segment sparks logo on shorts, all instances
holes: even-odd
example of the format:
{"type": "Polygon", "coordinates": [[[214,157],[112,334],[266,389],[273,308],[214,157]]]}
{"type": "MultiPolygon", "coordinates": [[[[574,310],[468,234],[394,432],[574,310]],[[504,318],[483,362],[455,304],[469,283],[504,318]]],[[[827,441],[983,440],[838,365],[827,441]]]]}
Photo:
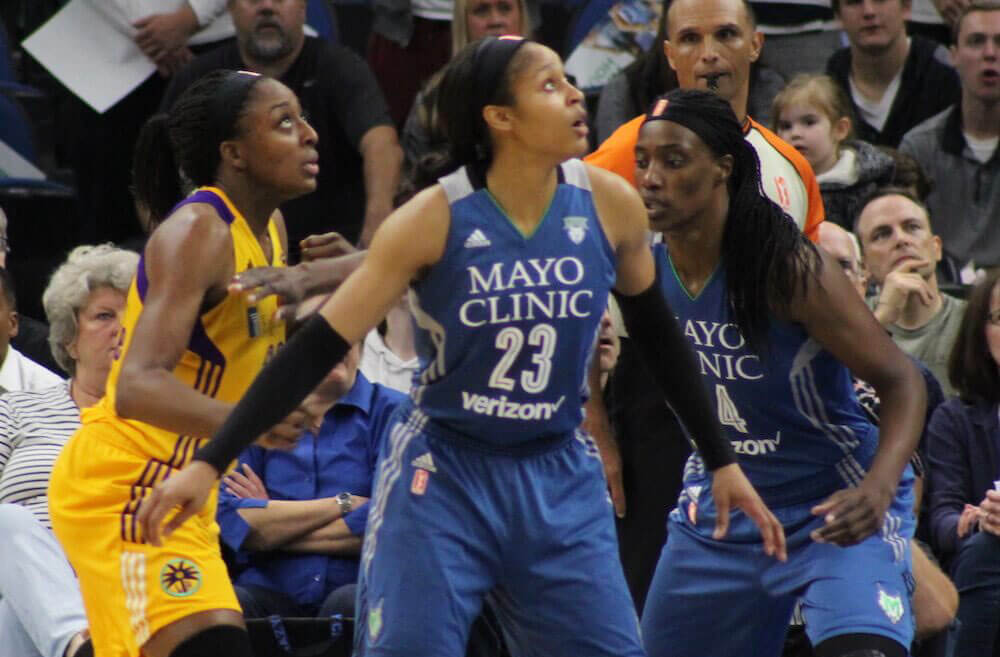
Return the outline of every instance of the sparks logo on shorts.
{"type": "Polygon", "coordinates": [[[380,599],[375,607],[370,610],[368,616],[368,626],[369,640],[373,642],[376,640],[380,633],[383,625],[382,610],[383,601],[380,599]]]}
{"type": "Polygon", "coordinates": [[[587,221],[586,217],[580,216],[571,216],[563,218],[564,228],[571,241],[575,244],[580,244],[585,237],[587,228],[587,221]]]}
{"type": "Polygon", "coordinates": [[[901,595],[891,595],[878,586],[878,603],[880,607],[892,623],[896,624],[902,619],[904,612],[904,607],[901,595]]]}
{"type": "Polygon", "coordinates": [[[429,479],[429,474],[427,470],[417,468],[414,472],[414,475],[411,484],[411,492],[416,495],[424,495],[426,491],[429,479]]]}
{"type": "Polygon", "coordinates": [[[198,565],[189,559],[181,558],[175,558],[167,562],[160,571],[160,585],[164,592],[173,597],[186,597],[195,593],[200,589],[202,582],[202,574],[198,565]]]}

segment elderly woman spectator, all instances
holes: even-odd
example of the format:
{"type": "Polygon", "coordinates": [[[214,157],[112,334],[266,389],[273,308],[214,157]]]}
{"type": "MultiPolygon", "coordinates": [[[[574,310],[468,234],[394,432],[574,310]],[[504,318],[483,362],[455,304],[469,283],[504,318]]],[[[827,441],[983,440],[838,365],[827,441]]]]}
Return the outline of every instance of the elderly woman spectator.
{"type": "Polygon", "coordinates": [[[943,403],[936,411],[929,426],[928,458],[929,462],[932,535],[938,551],[951,558],[952,577],[959,592],[958,626],[954,654],[969,657],[993,655],[1000,623],[1000,573],[996,566],[1000,557],[1000,492],[996,480],[1000,479],[1000,423],[997,416],[1000,392],[1000,272],[994,272],[972,290],[949,363],[949,376],[960,397],[943,403]]]}
{"type": "Polygon", "coordinates": [[[107,245],[77,247],[54,273],[42,299],[51,328],[49,338],[54,357],[71,378],[49,388],[33,392],[9,392],[0,398],[0,536],[4,536],[4,557],[0,565],[0,657],[84,657],[93,653],[87,639],[87,621],[74,574],[51,531],[48,513],[47,489],[52,466],[62,447],[80,425],[80,412],[102,398],[107,375],[120,342],[120,317],[124,311],[128,286],[137,266],[139,255],[107,245]]]}
{"type": "MultiPolygon", "coordinates": [[[[529,36],[532,28],[526,0],[455,0],[451,25],[452,45],[452,55],[458,52],[468,43],[490,36],[510,35],[529,36]]],[[[435,74],[415,98],[403,128],[401,142],[404,151],[406,167],[411,170],[424,155],[445,149],[446,141],[437,122],[435,107],[437,100],[437,88],[441,75],[435,74]]]]}

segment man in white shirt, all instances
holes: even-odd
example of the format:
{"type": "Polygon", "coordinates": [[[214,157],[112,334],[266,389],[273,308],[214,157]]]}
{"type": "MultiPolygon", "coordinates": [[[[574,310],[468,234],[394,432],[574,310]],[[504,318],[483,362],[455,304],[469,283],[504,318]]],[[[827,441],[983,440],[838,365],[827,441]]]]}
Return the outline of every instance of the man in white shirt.
{"type": "Polygon", "coordinates": [[[18,319],[13,281],[6,269],[0,268],[0,394],[8,391],[39,390],[61,383],[62,379],[45,368],[32,361],[10,346],[10,339],[18,333],[18,319]]]}

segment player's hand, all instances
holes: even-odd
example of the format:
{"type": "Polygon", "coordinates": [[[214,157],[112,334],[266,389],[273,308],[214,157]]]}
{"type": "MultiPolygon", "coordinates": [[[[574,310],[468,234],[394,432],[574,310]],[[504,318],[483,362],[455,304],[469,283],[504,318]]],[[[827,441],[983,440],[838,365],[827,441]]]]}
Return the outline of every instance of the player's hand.
{"type": "Polygon", "coordinates": [[[315,418],[305,409],[300,406],[279,423],[257,438],[254,444],[269,449],[275,449],[285,451],[292,449],[298,442],[303,432],[315,425],[315,418]]]}
{"type": "Polygon", "coordinates": [[[323,234],[311,235],[300,241],[301,259],[307,262],[323,258],[336,257],[356,252],[356,247],[340,234],[335,231],[323,234]]]}
{"type": "Polygon", "coordinates": [[[132,25],[137,31],[133,39],[138,46],[150,59],[157,61],[165,55],[186,46],[187,41],[199,28],[197,18],[188,3],[184,2],[176,11],[163,13],[152,14],[135,21],[132,25]]]}
{"type": "Polygon", "coordinates": [[[905,260],[888,274],[883,282],[881,291],[875,309],[875,314],[882,325],[888,325],[896,322],[899,318],[911,297],[914,297],[926,306],[931,306],[934,302],[936,297],[926,277],[934,271],[934,264],[926,260],[905,260]]]}
{"type": "Polygon", "coordinates": [[[783,561],[787,561],[787,554],[784,530],[781,524],[765,504],[737,463],[733,463],[716,469],[712,473],[712,493],[717,512],[716,524],[713,536],[716,540],[720,540],[728,533],[730,511],[732,507],[740,508],[758,526],[763,540],[765,553],[783,561]]]}
{"type": "Polygon", "coordinates": [[[154,487],[151,493],[142,501],[137,518],[141,534],[145,541],[157,547],[162,545],[162,540],[169,536],[189,518],[197,513],[202,509],[219,474],[213,466],[203,461],[195,460],[154,487]],[[168,513],[177,508],[176,513],[164,524],[168,513]]]}
{"type": "Polygon", "coordinates": [[[234,276],[228,287],[229,294],[244,294],[250,304],[272,295],[279,295],[285,303],[295,304],[301,301],[307,296],[308,276],[298,265],[293,267],[257,267],[246,270],[234,276]]]}
{"type": "Polygon", "coordinates": [[[1000,536],[1000,491],[988,490],[984,499],[979,506],[980,515],[979,524],[981,530],[995,535],[1000,536]]]}
{"type": "Polygon", "coordinates": [[[893,496],[892,492],[863,480],[859,486],[835,492],[823,502],[812,508],[812,514],[824,517],[824,526],[811,532],[811,537],[815,542],[832,543],[844,547],[859,543],[873,534],[881,528],[893,496]]]}
{"type": "Polygon", "coordinates": [[[228,492],[239,499],[269,499],[265,485],[248,463],[243,463],[223,478],[223,484],[228,492]]]}

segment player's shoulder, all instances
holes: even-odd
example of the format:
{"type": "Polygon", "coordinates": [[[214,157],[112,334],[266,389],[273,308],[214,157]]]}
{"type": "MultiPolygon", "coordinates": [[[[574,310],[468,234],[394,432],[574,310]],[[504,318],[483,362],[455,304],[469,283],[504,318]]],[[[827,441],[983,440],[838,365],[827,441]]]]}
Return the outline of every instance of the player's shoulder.
{"type": "Polygon", "coordinates": [[[152,232],[144,250],[146,267],[155,266],[160,263],[176,270],[188,269],[183,263],[198,263],[195,269],[212,270],[212,263],[221,264],[232,262],[231,258],[220,258],[219,254],[233,249],[234,241],[230,226],[219,214],[218,210],[210,203],[190,202],[179,206],[152,232]]]}

